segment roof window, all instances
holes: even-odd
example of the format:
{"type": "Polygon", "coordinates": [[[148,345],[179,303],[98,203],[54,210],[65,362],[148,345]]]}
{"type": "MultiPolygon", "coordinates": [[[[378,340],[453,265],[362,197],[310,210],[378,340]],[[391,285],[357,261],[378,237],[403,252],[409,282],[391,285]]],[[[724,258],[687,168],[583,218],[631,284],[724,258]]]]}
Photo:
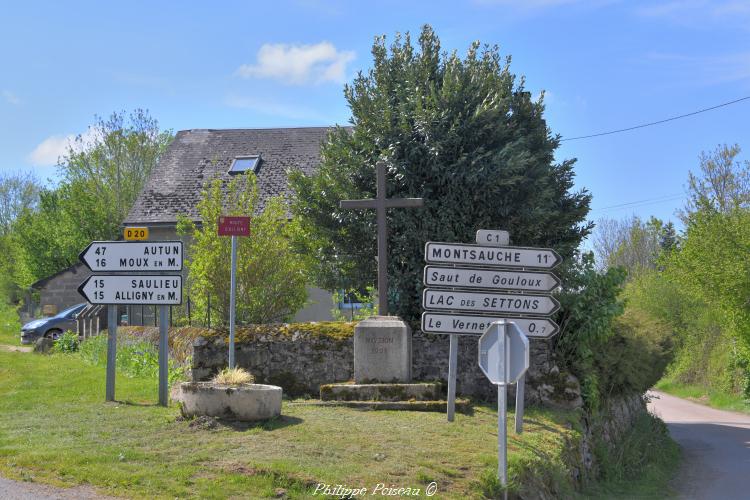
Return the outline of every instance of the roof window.
{"type": "Polygon", "coordinates": [[[239,156],[234,159],[228,173],[232,175],[243,173],[250,171],[254,173],[258,172],[261,161],[260,155],[250,155],[248,156],[239,156]]]}

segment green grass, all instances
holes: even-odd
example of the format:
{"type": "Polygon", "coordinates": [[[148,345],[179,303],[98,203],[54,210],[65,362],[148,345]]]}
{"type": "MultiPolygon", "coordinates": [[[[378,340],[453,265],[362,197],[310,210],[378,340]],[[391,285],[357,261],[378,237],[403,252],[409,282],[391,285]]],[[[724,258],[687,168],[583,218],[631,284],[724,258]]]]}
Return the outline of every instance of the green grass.
{"type": "Polygon", "coordinates": [[[679,466],[681,459],[679,445],[671,439],[666,425],[659,419],[650,414],[642,414],[636,421],[633,427],[621,439],[616,448],[607,448],[596,442],[594,451],[600,468],[600,477],[598,481],[589,485],[579,497],[588,499],[656,499],[671,498],[676,496],[670,483],[679,466]]]}
{"type": "Polygon", "coordinates": [[[664,379],[655,385],[655,389],[669,394],[713,407],[719,409],[746,413],[750,413],[750,401],[739,396],[713,389],[708,389],[704,387],[696,385],[681,384],[671,380],[664,379]]]}
{"type": "Polygon", "coordinates": [[[0,300],[0,344],[13,345],[20,345],[20,327],[19,318],[15,309],[0,300]]]}
{"type": "MultiPolygon", "coordinates": [[[[117,377],[117,403],[104,403],[104,369],[84,362],[78,355],[55,354],[50,356],[0,351],[0,474],[8,477],[66,485],[89,483],[105,493],[135,497],[167,498],[182,497],[218,498],[274,496],[276,488],[284,488],[291,498],[309,497],[318,482],[373,488],[379,483],[423,489],[430,481],[437,481],[440,498],[474,498],[498,492],[493,480],[496,467],[496,408],[477,406],[473,415],[457,415],[455,423],[447,423],[444,414],[388,411],[361,411],[345,408],[323,408],[300,402],[284,402],[283,417],[261,425],[222,425],[212,430],[178,418],[178,409],[153,406],[158,393],[155,379],[117,377]]],[[[514,488],[522,488],[532,480],[557,493],[569,492],[562,453],[565,441],[577,439],[570,414],[531,410],[527,415],[525,432],[520,437],[510,433],[510,470],[514,488]]]]}

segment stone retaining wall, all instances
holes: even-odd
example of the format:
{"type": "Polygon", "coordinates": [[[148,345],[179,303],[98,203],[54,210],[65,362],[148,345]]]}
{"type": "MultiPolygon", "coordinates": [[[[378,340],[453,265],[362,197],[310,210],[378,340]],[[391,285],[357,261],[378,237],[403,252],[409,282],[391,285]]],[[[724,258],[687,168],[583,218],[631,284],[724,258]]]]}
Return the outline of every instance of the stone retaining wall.
{"type": "MultiPolygon", "coordinates": [[[[282,386],[286,394],[293,396],[307,395],[317,397],[320,385],[353,380],[353,339],[352,335],[332,337],[308,331],[304,327],[296,331],[293,325],[264,325],[264,332],[246,336],[236,342],[236,358],[238,366],[245,368],[255,375],[259,383],[268,383],[282,386]]],[[[578,407],[581,403],[578,382],[571,376],[561,373],[552,360],[551,347],[547,341],[531,340],[531,367],[527,375],[526,402],[531,403],[543,403],[561,407],[578,407]]],[[[433,335],[415,332],[412,342],[412,372],[414,381],[447,381],[449,340],[447,335],[433,335]]],[[[477,363],[478,354],[477,337],[459,337],[457,395],[489,400],[496,399],[496,388],[486,380],[477,363]]],[[[208,380],[216,373],[227,366],[228,350],[225,336],[213,335],[196,339],[193,344],[192,377],[194,381],[208,380]]]]}

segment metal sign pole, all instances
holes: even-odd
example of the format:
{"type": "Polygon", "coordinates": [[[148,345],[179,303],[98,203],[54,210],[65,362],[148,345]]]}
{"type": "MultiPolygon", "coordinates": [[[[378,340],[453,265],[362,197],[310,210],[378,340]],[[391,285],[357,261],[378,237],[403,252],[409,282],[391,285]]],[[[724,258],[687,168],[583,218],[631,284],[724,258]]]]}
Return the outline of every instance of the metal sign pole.
{"type": "Polygon", "coordinates": [[[456,388],[457,370],[457,357],[458,335],[450,334],[449,357],[448,391],[447,412],[447,420],[450,422],[454,421],[456,388]]]}
{"type": "Polygon", "coordinates": [[[106,378],[106,390],[105,401],[115,401],[115,380],[116,358],[117,332],[117,306],[113,305],[107,306],[108,320],[108,342],[107,355],[106,378]]]}
{"type": "Polygon", "coordinates": [[[230,325],[229,348],[229,368],[231,369],[235,367],[235,327],[236,275],[237,245],[237,236],[232,235],[231,238],[231,254],[230,301],[230,325]]]}
{"type": "Polygon", "coordinates": [[[518,381],[516,387],[516,395],[515,418],[515,430],[516,434],[522,434],[524,407],[525,373],[518,381]]]}
{"type": "Polygon", "coordinates": [[[506,423],[507,419],[507,384],[509,377],[509,372],[508,368],[509,362],[509,355],[507,329],[507,324],[502,323],[502,332],[501,355],[497,360],[504,365],[502,368],[504,375],[503,383],[498,385],[498,477],[504,489],[507,484],[507,427],[506,423]]]}
{"type": "Polygon", "coordinates": [[[159,331],[159,404],[162,406],[168,406],[168,327],[167,314],[168,306],[162,305],[160,308],[159,331]]]}

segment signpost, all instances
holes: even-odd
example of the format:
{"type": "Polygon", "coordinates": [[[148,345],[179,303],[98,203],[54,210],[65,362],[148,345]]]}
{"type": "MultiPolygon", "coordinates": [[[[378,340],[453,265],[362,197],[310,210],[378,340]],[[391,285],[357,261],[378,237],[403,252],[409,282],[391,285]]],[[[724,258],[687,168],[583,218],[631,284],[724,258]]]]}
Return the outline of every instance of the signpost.
{"type": "Polygon", "coordinates": [[[479,245],[436,242],[427,242],[425,249],[425,261],[429,263],[441,263],[499,267],[549,269],[556,267],[562,260],[561,256],[552,249],[525,247],[491,247],[479,245]]]}
{"type": "Polygon", "coordinates": [[[78,291],[90,304],[104,304],[108,306],[108,340],[106,382],[106,401],[115,401],[115,378],[117,323],[117,305],[160,305],[159,377],[159,405],[168,406],[168,306],[182,304],[182,277],[179,273],[183,267],[183,243],[179,241],[140,241],[148,238],[148,228],[125,228],[124,235],[125,239],[137,241],[93,241],[79,255],[81,262],[94,272],[79,286],[78,291]],[[120,274],[97,274],[103,272],[120,274]]]}
{"type": "Polygon", "coordinates": [[[424,309],[498,313],[509,313],[533,315],[551,315],[559,309],[560,303],[551,296],[543,295],[527,295],[504,293],[444,290],[428,288],[424,290],[422,304],[424,309]]]}
{"type": "Polygon", "coordinates": [[[520,381],[529,367],[529,346],[528,341],[521,331],[513,323],[502,321],[492,323],[485,333],[479,338],[479,364],[480,368],[490,381],[498,387],[498,477],[503,487],[507,486],[507,386],[512,383],[520,381]]]}
{"type": "Polygon", "coordinates": [[[101,275],[90,275],[78,288],[78,292],[92,304],[117,305],[180,305],[182,301],[182,275],[162,275],[150,274],[128,275],[121,274],[101,275]]]}
{"type": "Polygon", "coordinates": [[[505,319],[514,322],[527,337],[542,338],[548,338],[559,332],[559,326],[550,319],[544,318],[514,317],[513,315],[491,316],[430,312],[424,312],[422,316],[421,330],[427,333],[469,335],[480,335],[488,328],[491,323],[505,319]]]}
{"type": "Polygon", "coordinates": [[[85,248],[79,255],[79,260],[93,272],[139,272],[143,271],[164,272],[177,272],[183,269],[183,243],[178,241],[140,242],[114,241],[94,241],[85,248]]]}
{"type": "Polygon", "coordinates": [[[235,367],[235,338],[236,294],[236,272],[237,250],[237,236],[250,236],[250,222],[251,218],[247,216],[220,216],[218,223],[218,236],[231,236],[231,260],[230,283],[230,336],[228,362],[230,369],[235,367]]]}
{"type": "MultiPolygon", "coordinates": [[[[508,231],[479,229],[476,234],[476,244],[428,242],[425,247],[425,260],[428,264],[424,271],[424,280],[422,329],[425,333],[450,334],[447,421],[453,421],[454,417],[457,368],[457,344],[459,335],[482,335],[495,321],[512,320],[521,332],[529,337],[547,338],[559,332],[559,326],[545,317],[555,313],[561,306],[556,299],[547,294],[560,286],[560,280],[548,270],[558,266],[563,259],[554,249],[510,246],[510,235],[508,231]]],[[[523,407],[523,377],[518,383],[516,394],[516,430],[520,433],[523,407]]]]}

